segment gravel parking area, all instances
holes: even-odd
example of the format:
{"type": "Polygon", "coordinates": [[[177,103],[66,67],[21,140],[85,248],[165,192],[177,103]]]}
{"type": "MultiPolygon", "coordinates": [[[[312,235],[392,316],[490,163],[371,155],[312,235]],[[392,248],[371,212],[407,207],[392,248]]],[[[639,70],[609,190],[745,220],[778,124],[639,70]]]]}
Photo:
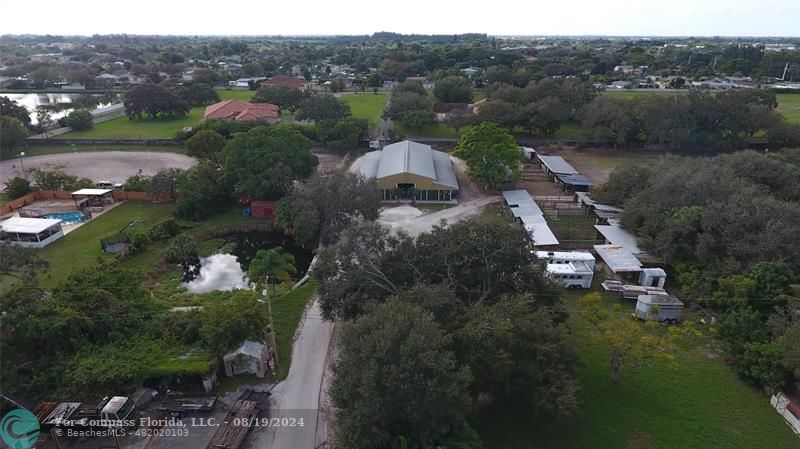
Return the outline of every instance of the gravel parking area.
{"type": "MultiPolygon", "coordinates": [[[[26,157],[21,161],[26,171],[32,168],[48,169],[60,168],[67,173],[79,177],[86,177],[96,181],[104,180],[123,183],[129,176],[136,174],[141,170],[142,174],[152,176],[161,169],[173,167],[184,169],[192,167],[197,161],[193,158],[182,154],[162,152],[143,152],[110,151],[106,152],[68,153],[26,157]]],[[[22,166],[19,159],[13,159],[0,162],[0,180],[4,185],[8,180],[18,176],[22,176],[22,166]]]]}

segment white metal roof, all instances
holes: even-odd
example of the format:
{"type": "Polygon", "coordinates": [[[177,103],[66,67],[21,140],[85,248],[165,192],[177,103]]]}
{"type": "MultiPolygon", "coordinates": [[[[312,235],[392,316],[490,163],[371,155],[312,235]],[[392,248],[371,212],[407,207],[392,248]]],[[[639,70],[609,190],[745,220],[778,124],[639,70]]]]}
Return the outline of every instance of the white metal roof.
{"type": "Polygon", "coordinates": [[[4,221],[0,222],[0,227],[4,231],[8,233],[33,234],[37,234],[62,222],[62,220],[58,219],[30,218],[16,217],[12,217],[4,221]]]}
{"type": "Polygon", "coordinates": [[[71,193],[71,195],[80,195],[95,196],[99,196],[113,191],[113,189],[101,189],[85,188],[71,193]]]}
{"type": "Polygon", "coordinates": [[[575,192],[575,194],[578,198],[578,202],[584,204],[588,206],[593,206],[595,210],[607,212],[615,212],[620,213],[624,210],[622,208],[610,205],[603,204],[596,201],[592,199],[589,192],[575,192]]]}
{"type": "Polygon", "coordinates": [[[434,150],[428,145],[410,141],[404,141],[385,146],[382,150],[369,153],[361,159],[359,170],[364,176],[378,179],[403,173],[409,173],[428,178],[439,184],[458,189],[458,185],[452,164],[447,153],[434,150]]]}
{"type": "Polygon", "coordinates": [[[613,225],[595,225],[594,227],[600,232],[607,241],[614,245],[621,246],[634,255],[646,254],[637,245],[636,237],[621,227],[613,225]]]}
{"type": "Polygon", "coordinates": [[[642,271],[651,276],[656,277],[666,277],[666,271],[661,268],[643,268],[642,271]]]}
{"type": "Polygon", "coordinates": [[[636,257],[627,250],[621,246],[615,245],[594,245],[594,248],[598,255],[614,273],[627,272],[640,272],[642,263],[636,257]]]}
{"type": "MultiPolygon", "coordinates": [[[[502,191],[502,194],[513,215],[518,218],[529,216],[543,216],[543,212],[526,190],[508,190],[506,191],[502,191]]],[[[528,222],[533,222],[536,220],[529,219],[528,222]]]]}
{"type": "Polygon", "coordinates": [[[552,172],[558,174],[578,174],[580,173],[560,156],[553,156],[537,155],[540,161],[552,172]]]}
{"type": "Polygon", "coordinates": [[[261,359],[264,346],[262,343],[256,342],[249,340],[245,340],[240,347],[228,353],[224,357],[224,359],[229,359],[236,356],[241,355],[245,355],[254,358],[261,359]]]}
{"type": "Polygon", "coordinates": [[[549,227],[546,223],[532,223],[523,225],[530,235],[535,247],[538,246],[546,246],[557,245],[560,243],[549,227]]]}
{"type": "Polygon", "coordinates": [[[110,413],[108,414],[116,413],[124,406],[128,399],[127,397],[123,396],[114,396],[106,404],[101,411],[101,413],[110,413]]]}

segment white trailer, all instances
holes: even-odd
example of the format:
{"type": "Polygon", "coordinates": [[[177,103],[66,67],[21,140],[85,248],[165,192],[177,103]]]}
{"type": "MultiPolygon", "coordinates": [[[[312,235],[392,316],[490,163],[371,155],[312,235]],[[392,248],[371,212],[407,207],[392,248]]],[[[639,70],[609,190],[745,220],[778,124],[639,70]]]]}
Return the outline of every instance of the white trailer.
{"type": "Polygon", "coordinates": [[[589,252],[575,251],[535,251],[536,258],[541,261],[546,261],[547,264],[568,264],[571,262],[583,262],[593,271],[595,267],[595,256],[589,252]]]}
{"type": "Polygon", "coordinates": [[[643,320],[654,321],[661,321],[667,323],[677,323],[681,320],[684,304],[678,299],[670,295],[639,295],[637,302],[635,312],[636,317],[643,320]]]}
{"type": "Polygon", "coordinates": [[[568,289],[586,288],[590,288],[593,280],[593,271],[586,263],[579,261],[575,261],[564,264],[547,264],[546,269],[546,275],[557,283],[568,289]]]}

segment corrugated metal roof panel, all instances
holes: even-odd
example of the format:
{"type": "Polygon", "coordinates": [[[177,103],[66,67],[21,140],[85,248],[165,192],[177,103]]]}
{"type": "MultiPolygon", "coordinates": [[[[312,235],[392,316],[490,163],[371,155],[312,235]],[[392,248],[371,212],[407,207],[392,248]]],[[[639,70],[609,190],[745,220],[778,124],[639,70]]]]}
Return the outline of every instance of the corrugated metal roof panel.
{"type": "Polygon", "coordinates": [[[552,156],[536,155],[540,160],[551,172],[559,174],[578,174],[580,173],[560,156],[552,156]]]}

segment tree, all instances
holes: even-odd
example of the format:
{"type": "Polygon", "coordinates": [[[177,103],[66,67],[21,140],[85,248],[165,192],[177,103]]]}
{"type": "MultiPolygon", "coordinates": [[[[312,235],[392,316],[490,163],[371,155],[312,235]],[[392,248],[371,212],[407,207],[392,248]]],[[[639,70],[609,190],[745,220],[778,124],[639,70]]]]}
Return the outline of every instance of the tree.
{"type": "Polygon", "coordinates": [[[685,85],[686,81],[684,78],[680,77],[676,77],[672,79],[671,79],[669,83],[669,87],[673,89],[679,89],[683,87],[685,85]]]}
{"type": "Polygon", "coordinates": [[[150,180],[147,191],[150,194],[156,197],[161,194],[168,193],[171,199],[175,199],[175,195],[181,182],[185,179],[187,173],[185,170],[177,168],[163,168],[150,178],[150,180]]]}
{"type": "Polygon", "coordinates": [[[473,125],[477,122],[474,113],[456,110],[448,114],[445,121],[448,126],[452,128],[458,133],[460,129],[462,129],[473,125]]]}
{"type": "Polygon", "coordinates": [[[208,84],[196,82],[188,85],[178,86],[172,89],[172,90],[178,99],[191,106],[199,106],[217,102],[221,100],[216,91],[208,84]]]}
{"type": "Polygon", "coordinates": [[[198,159],[208,161],[217,166],[221,166],[223,161],[222,152],[226,142],[224,137],[214,130],[208,129],[201,129],[186,141],[187,154],[198,159]]]}
{"type": "Polygon", "coordinates": [[[71,83],[85,85],[92,77],[89,72],[86,68],[79,67],[74,69],[69,70],[66,75],[66,80],[71,83]]]}
{"type": "Polygon", "coordinates": [[[45,66],[40,66],[40,67],[32,71],[29,76],[34,85],[39,88],[43,88],[47,82],[53,82],[58,80],[58,76],[52,68],[45,66]]]}
{"type": "Polygon", "coordinates": [[[506,101],[494,99],[480,106],[477,116],[479,121],[484,122],[491,122],[511,131],[520,123],[521,116],[519,107],[506,101]]]}
{"type": "Polygon", "coordinates": [[[393,89],[393,94],[412,93],[421,96],[426,96],[427,94],[421,82],[414,80],[408,80],[400,83],[393,89]]]}
{"type": "Polygon", "coordinates": [[[48,110],[41,107],[36,110],[37,125],[42,131],[46,138],[48,133],[48,129],[53,125],[54,121],[52,117],[52,113],[48,110]]]}
{"type": "Polygon", "coordinates": [[[92,115],[89,111],[80,109],[70,112],[66,118],[66,125],[76,131],[90,129],[94,124],[92,115]]]}
{"type": "Polygon", "coordinates": [[[307,245],[311,245],[316,243],[327,244],[337,241],[341,232],[362,220],[376,220],[381,204],[380,193],[373,182],[361,176],[340,171],[335,171],[328,174],[317,174],[304,183],[296,186],[292,192],[289,203],[290,229],[295,233],[295,238],[307,245]]]}
{"type": "Polygon", "coordinates": [[[238,186],[238,194],[253,199],[278,199],[286,194],[294,181],[306,179],[315,171],[318,161],[311,151],[311,142],[296,129],[287,125],[258,126],[245,133],[236,134],[228,143],[225,150],[227,157],[223,172],[228,184],[238,186]]]}
{"type": "Polygon", "coordinates": [[[395,89],[392,95],[390,104],[388,114],[391,119],[399,122],[408,128],[415,129],[420,129],[435,122],[435,116],[432,109],[431,99],[425,95],[395,89]]]}
{"type": "Polygon", "coordinates": [[[767,128],[767,141],[771,149],[792,148],[796,148],[800,147],[800,125],[786,122],[786,120],[778,120],[767,128]]]}
{"type": "Polygon", "coordinates": [[[27,179],[18,176],[7,181],[6,186],[4,191],[9,199],[13,200],[24,196],[34,191],[30,183],[27,179]]]}
{"type": "Polygon", "coordinates": [[[250,263],[248,270],[248,278],[259,285],[264,283],[265,276],[269,276],[274,279],[278,279],[288,285],[292,285],[293,277],[297,272],[296,264],[294,256],[290,253],[286,252],[282,247],[276,247],[266,250],[260,249],[250,263]]]}
{"type": "Polygon", "coordinates": [[[521,152],[513,137],[509,133],[493,123],[485,122],[467,130],[459,140],[459,144],[453,154],[467,162],[469,176],[475,181],[492,188],[507,180],[518,179],[520,175],[519,165],[522,157],[521,152]]]}
{"type": "Polygon", "coordinates": [[[0,244],[0,251],[2,251],[2,257],[0,257],[0,276],[9,276],[24,280],[33,280],[36,276],[37,272],[49,266],[47,261],[39,257],[34,249],[17,246],[9,242],[0,244]]]}
{"type": "Polygon", "coordinates": [[[350,106],[342,102],[332,95],[313,95],[303,101],[298,111],[297,120],[310,120],[314,121],[329,120],[339,120],[351,115],[350,106]]]}
{"type": "Polygon", "coordinates": [[[398,437],[407,438],[410,447],[424,448],[445,445],[449,440],[460,437],[464,427],[464,420],[469,407],[468,385],[470,381],[469,369],[458,365],[452,352],[447,349],[451,339],[438,328],[431,313],[419,307],[393,301],[379,307],[373,312],[352,323],[345,324],[341,337],[341,354],[334,366],[334,376],[331,388],[331,398],[338,411],[338,445],[354,449],[374,449],[391,447],[398,437]]]}
{"type": "Polygon", "coordinates": [[[285,86],[264,86],[255,93],[251,101],[255,103],[269,103],[277,105],[279,108],[288,110],[291,113],[295,113],[300,106],[310,97],[309,93],[303,90],[285,86]]]}
{"type": "Polygon", "coordinates": [[[29,112],[24,106],[20,106],[17,101],[11,100],[7,97],[0,97],[0,116],[13,117],[20,121],[24,127],[29,128],[31,124],[31,120],[29,112]]]}
{"type": "Polygon", "coordinates": [[[93,181],[87,178],[80,178],[68,174],[57,168],[50,170],[45,170],[37,168],[32,168],[27,171],[33,177],[35,185],[41,190],[57,190],[72,191],[84,188],[91,188],[95,187],[93,181]]]}
{"type": "Polygon", "coordinates": [[[448,103],[472,103],[472,84],[469,79],[459,76],[448,76],[437,81],[433,89],[433,93],[440,101],[448,103]]]}
{"type": "Polygon", "coordinates": [[[165,256],[166,260],[171,263],[175,263],[183,265],[196,264],[198,261],[198,248],[192,237],[187,234],[181,234],[174,238],[170,244],[165,256]]]}
{"type": "Polygon", "coordinates": [[[176,94],[160,85],[150,83],[134,86],[126,92],[124,102],[125,111],[129,118],[137,118],[145,114],[149,115],[152,119],[160,115],[165,116],[181,116],[189,113],[189,104],[179,98],[176,94]]]}
{"type": "Polygon", "coordinates": [[[225,208],[231,192],[231,185],[224,180],[223,173],[206,162],[201,162],[185,172],[185,176],[179,178],[178,188],[181,193],[176,201],[175,210],[175,215],[181,218],[199,221],[220,210],[225,208]]]}
{"type": "Polygon", "coordinates": [[[614,384],[620,381],[625,370],[641,367],[653,362],[658,362],[674,368],[678,366],[675,353],[681,340],[681,330],[676,326],[671,326],[665,334],[658,331],[659,324],[651,320],[642,325],[631,318],[617,304],[609,310],[602,303],[602,296],[598,293],[590,293],[580,299],[580,313],[594,328],[593,338],[610,347],[611,351],[610,365],[611,369],[610,379],[614,384]]]}
{"type": "Polygon", "coordinates": [[[349,117],[341,120],[323,120],[317,123],[317,134],[319,139],[325,143],[327,148],[343,154],[356,149],[362,139],[368,136],[369,128],[369,123],[366,119],[349,117]]]}
{"type": "Polygon", "coordinates": [[[16,154],[16,150],[22,146],[28,135],[27,131],[20,120],[14,117],[8,116],[0,116],[0,153],[4,159],[12,156],[16,154]]]}
{"type": "Polygon", "coordinates": [[[135,174],[130,176],[129,176],[123,186],[126,191],[143,192],[148,192],[151,178],[148,176],[140,174],[135,174]]]}
{"type": "Polygon", "coordinates": [[[556,132],[569,117],[569,113],[565,105],[557,97],[548,97],[538,102],[531,104],[524,109],[524,127],[531,131],[536,130],[545,135],[550,135],[556,132]]]}
{"type": "Polygon", "coordinates": [[[261,341],[263,337],[263,332],[267,324],[266,307],[257,302],[257,293],[244,290],[235,290],[231,292],[225,292],[219,300],[211,301],[201,310],[201,319],[202,323],[201,332],[202,340],[213,356],[220,357],[239,346],[245,340],[249,339],[261,341]]]}

